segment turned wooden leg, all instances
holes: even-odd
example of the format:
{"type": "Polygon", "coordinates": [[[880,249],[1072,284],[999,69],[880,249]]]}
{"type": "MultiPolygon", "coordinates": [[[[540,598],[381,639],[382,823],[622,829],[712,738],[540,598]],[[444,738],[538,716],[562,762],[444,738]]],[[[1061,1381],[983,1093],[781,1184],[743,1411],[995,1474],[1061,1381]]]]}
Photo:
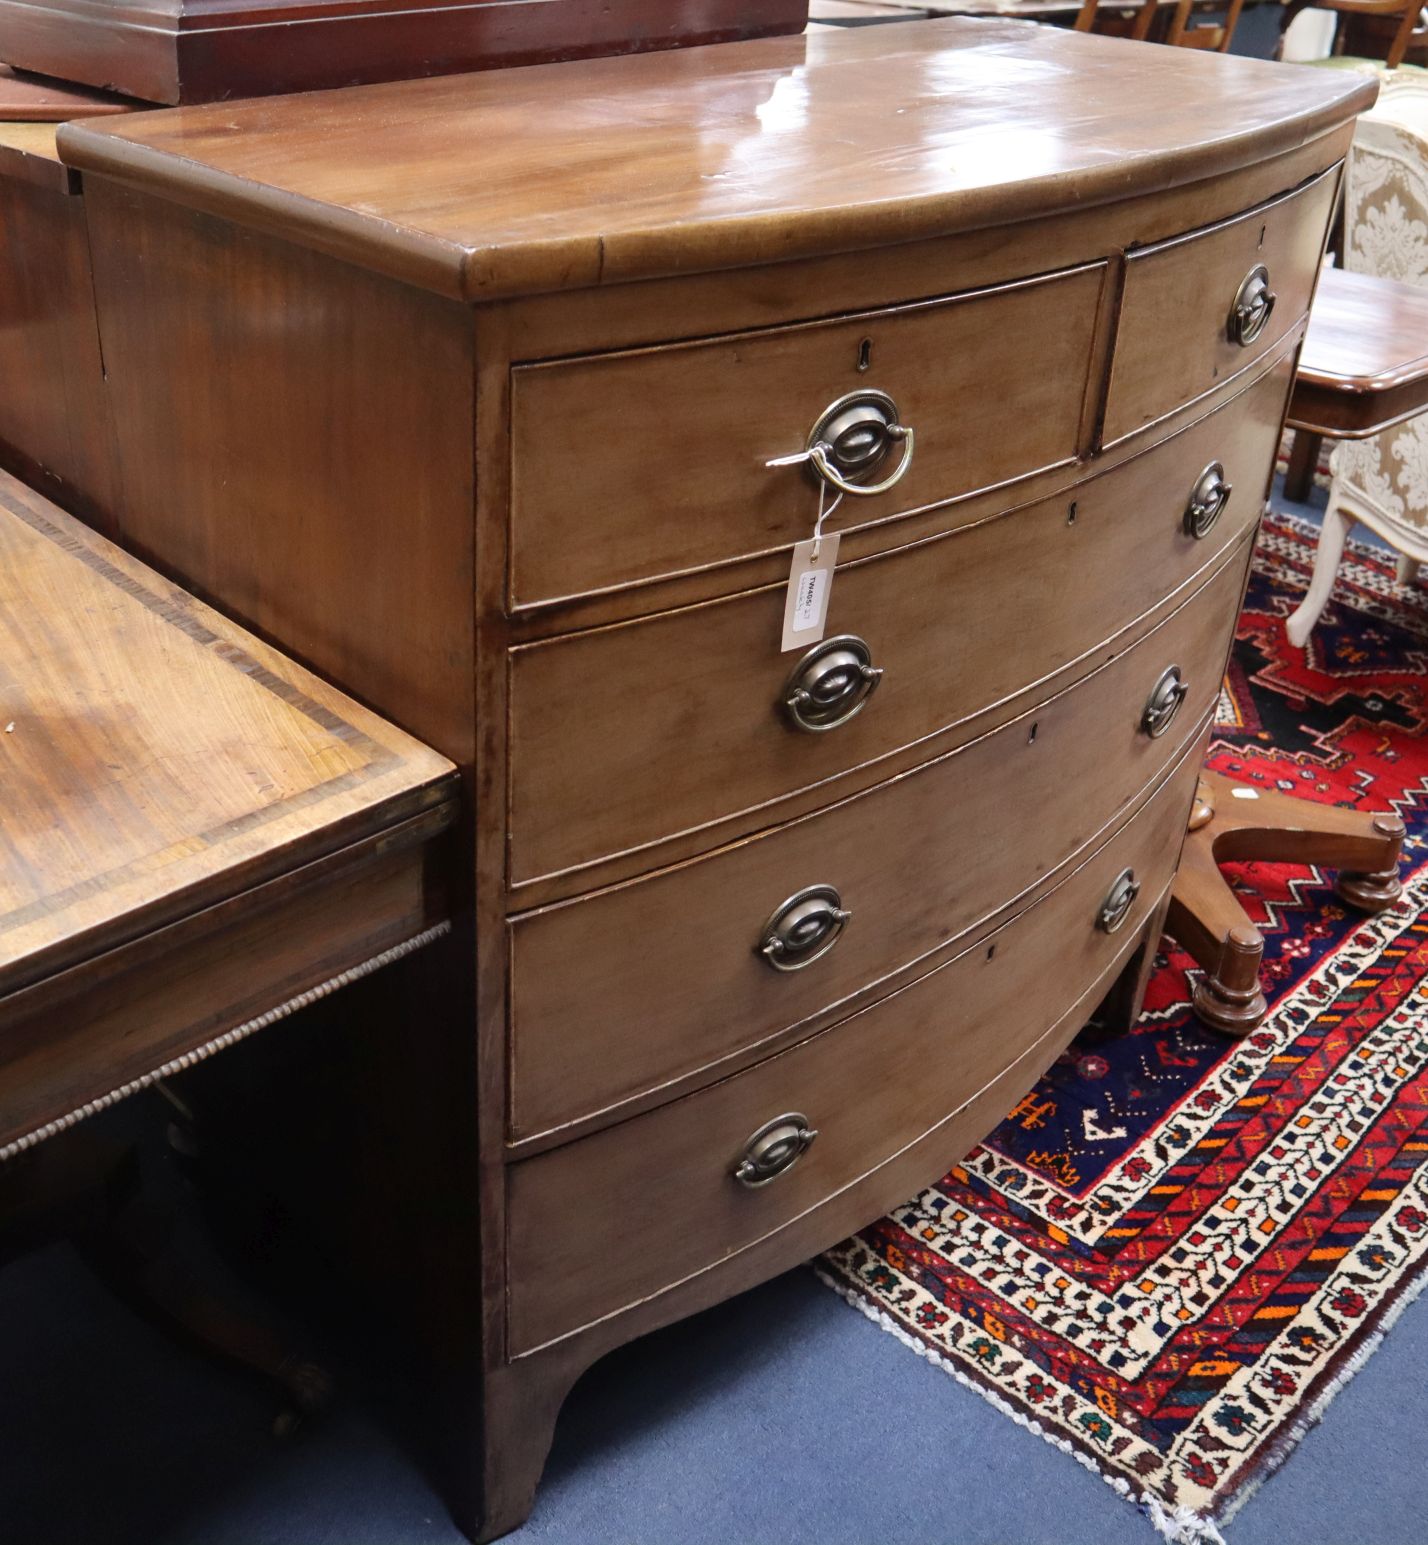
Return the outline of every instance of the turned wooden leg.
{"type": "Polygon", "coordinates": [[[1203,973],[1193,990],[1192,1001],[1195,1012],[1210,1027],[1233,1037],[1244,1037],[1261,1024],[1269,1009],[1258,982],[1264,947],[1263,937],[1248,919],[1218,867],[1210,843],[1196,841],[1194,833],[1186,845],[1166,921],[1167,932],[1193,957],[1203,973]]]}
{"type": "Polygon", "coordinates": [[[1264,937],[1251,923],[1240,923],[1231,928],[1222,942],[1214,969],[1207,969],[1192,991],[1192,1005],[1198,1017],[1212,1028],[1236,1038],[1248,1035],[1262,1023],[1268,1012],[1268,1004],[1258,981],[1264,948],[1264,937]]]}
{"type": "Polygon", "coordinates": [[[1342,509],[1331,489],[1329,506],[1324,515],[1311,581],[1305,598],[1286,622],[1288,640],[1297,647],[1304,647],[1329,600],[1348,534],[1354,519],[1342,509]]]}
{"type": "Polygon", "coordinates": [[[1420,566],[1419,561],[1406,555],[1399,555],[1397,563],[1396,574],[1397,583],[1402,586],[1410,586],[1417,582],[1420,566]]]}
{"type": "Polygon", "coordinates": [[[1284,482],[1284,497],[1292,501],[1302,503],[1310,498],[1322,444],[1322,437],[1303,429],[1294,431],[1284,482]]]}
{"type": "Polygon", "coordinates": [[[1403,893],[1398,870],[1398,863],[1406,833],[1403,823],[1397,816],[1382,814],[1372,817],[1373,835],[1383,840],[1383,849],[1379,857],[1368,861],[1379,865],[1375,869],[1364,871],[1341,869],[1336,884],[1336,892],[1346,903],[1371,914],[1383,911],[1393,904],[1403,893]]]}

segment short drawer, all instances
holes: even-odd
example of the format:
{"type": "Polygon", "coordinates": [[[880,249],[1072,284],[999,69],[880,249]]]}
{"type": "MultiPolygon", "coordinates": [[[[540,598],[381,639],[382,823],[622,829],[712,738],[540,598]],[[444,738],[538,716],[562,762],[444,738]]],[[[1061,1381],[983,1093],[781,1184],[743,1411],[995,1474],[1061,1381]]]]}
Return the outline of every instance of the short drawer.
{"type": "Polygon", "coordinates": [[[514,920],[512,927],[511,1137],[520,1140],[600,1112],[743,1054],[906,970],[1012,903],[1084,848],[1164,772],[1190,736],[1197,736],[1218,695],[1250,550],[1249,537],[1180,609],[1112,663],[993,733],[840,805],[689,864],[514,920]]]}
{"type": "Polygon", "coordinates": [[[831,600],[828,637],[855,636],[884,676],[862,710],[837,727],[816,734],[799,730],[786,706],[793,678],[821,681],[822,663],[779,652],[784,600],[781,586],[518,648],[510,656],[511,731],[510,874],[514,886],[637,852],[674,836],[728,822],[732,831],[777,820],[776,800],[856,771],[862,785],[878,781],[877,761],[992,710],[1010,718],[1014,699],[1033,688],[1042,696],[1126,645],[1119,635],[1226,552],[1258,519],[1289,382],[1287,359],[1261,382],[1183,433],[1061,497],[838,570],[831,600]],[[1187,532],[1187,506],[1210,465],[1219,466],[1233,489],[1222,512],[1200,539],[1187,532]]]}
{"type": "Polygon", "coordinates": [[[516,1355],[628,1307],[757,1244],[891,1159],[963,1107],[1088,995],[1106,986],[1170,881],[1183,837],[1202,752],[1197,741],[1144,809],[1042,901],[939,969],[837,1026],[720,1084],[569,1145],[514,1164],[508,1170],[508,1290],[510,1350],[516,1355]],[[755,1133],[787,1113],[799,1113],[820,1135],[795,1167],[754,1189],[734,1177],[755,1133]],[[1142,888],[1116,932],[1105,932],[1098,919],[1127,868],[1142,888]]]}
{"type": "MultiPolygon", "coordinates": [[[[667,347],[516,368],[512,374],[511,603],[517,608],[725,563],[805,539],[811,532],[819,501],[808,467],[767,467],[770,460],[802,451],[825,409],[852,393],[883,392],[915,435],[906,474],[885,494],[848,498],[828,529],[876,521],[1067,462],[1078,453],[1105,265],[1096,264],[1062,274],[946,299],[833,320],[667,347]]],[[[904,446],[887,444],[884,461],[858,472],[864,483],[880,482],[900,464],[904,446]]]]}
{"type": "Polygon", "coordinates": [[[1121,440],[1230,380],[1276,346],[1303,318],[1311,299],[1340,176],[1336,167],[1299,189],[1226,222],[1135,251],[1128,256],[1103,432],[1105,445],[1121,440]]]}

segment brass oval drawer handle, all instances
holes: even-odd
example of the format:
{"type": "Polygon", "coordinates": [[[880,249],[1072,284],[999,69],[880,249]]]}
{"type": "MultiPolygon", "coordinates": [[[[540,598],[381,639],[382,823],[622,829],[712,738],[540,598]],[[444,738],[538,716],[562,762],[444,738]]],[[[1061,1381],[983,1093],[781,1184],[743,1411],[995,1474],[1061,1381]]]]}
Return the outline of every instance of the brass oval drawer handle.
{"type": "Polygon", "coordinates": [[[1114,934],[1124,924],[1140,892],[1140,883],[1136,880],[1132,869],[1127,868],[1118,876],[1100,909],[1097,919],[1097,928],[1108,934],[1114,934]]]}
{"type": "Polygon", "coordinates": [[[783,691],[782,704],[797,729],[811,733],[825,732],[846,723],[861,711],[880,683],[884,671],[872,665],[871,650],[865,641],[853,635],[842,635],[824,641],[809,651],[793,669],[783,691]]]}
{"type": "Polygon", "coordinates": [[[1216,461],[1209,464],[1197,478],[1184,514],[1183,527],[1186,534],[1198,540],[1208,536],[1226,507],[1233,490],[1232,485],[1225,481],[1225,470],[1222,462],[1216,461]]]}
{"type": "Polygon", "coordinates": [[[1232,341],[1246,348],[1255,342],[1263,331],[1274,309],[1278,297],[1269,289],[1269,273],[1264,265],[1260,264],[1251,269],[1242,282],[1236,294],[1229,318],[1229,334],[1232,341]]]}
{"type": "Polygon", "coordinates": [[[891,490],[909,471],[915,451],[914,429],[901,423],[895,401],[884,392],[867,388],[840,398],[823,411],[810,433],[804,450],[766,463],[770,468],[808,463],[824,482],[841,493],[866,498],[891,490]],[[868,481],[898,443],[903,451],[895,470],[879,482],[868,481]]]}
{"type": "Polygon", "coordinates": [[[1146,703],[1141,720],[1141,730],[1151,739],[1161,738],[1169,729],[1188,693],[1189,688],[1178,665],[1171,665],[1162,674],[1156,683],[1146,703]]]}
{"type": "Polygon", "coordinates": [[[820,1134],[809,1126],[807,1117],[800,1113],[789,1113],[768,1122],[749,1138],[732,1172],[740,1184],[750,1189],[761,1188],[791,1170],[820,1134]]]}
{"type": "Polygon", "coordinates": [[[756,951],[771,968],[784,973],[802,970],[826,954],[837,944],[853,914],[842,907],[840,893],[830,885],[814,885],[800,891],[782,903],[764,925],[756,951]]]}

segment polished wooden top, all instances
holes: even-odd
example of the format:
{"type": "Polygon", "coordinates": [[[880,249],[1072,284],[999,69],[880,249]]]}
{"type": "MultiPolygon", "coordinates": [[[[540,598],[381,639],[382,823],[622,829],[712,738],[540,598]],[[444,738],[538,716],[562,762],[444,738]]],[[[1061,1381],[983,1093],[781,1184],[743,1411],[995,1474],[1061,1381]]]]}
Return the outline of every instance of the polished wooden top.
{"type": "Polygon", "coordinates": [[[1321,275],[1302,354],[1289,419],[1296,426],[1347,438],[1364,437],[1428,410],[1428,290],[1384,278],[1327,268],[1321,275]]]}
{"type": "Polygon", "coordinates": [[[9,476],[0,472],[0,955],[0,996],[344,847],[375,838],[410,816],[454,800],[453,768],[445,759],[371,714],[125,555],[9,476]]]}
{"type": "Polygon", "coordinates": [[[58,147],[68,164],[162,190],[166,196],[456,297],[470,299],[582,287],[938,236],[1157,191],[1266,159],[1329,130],[1372,103],[1377,87],[1372,77],[1139,45],[1000,21],[943,20],[846,29],[682,51],[398,83],[64,125],[58,147]]]}
{"type": "Polygon", "coordinates": [[[1321,274],[1299,368],[1301,379],[1354,394],[1371,393],[1421,380],[1428,400],[1428,290],[1392,279],[1329,268],[1321,274]]]}

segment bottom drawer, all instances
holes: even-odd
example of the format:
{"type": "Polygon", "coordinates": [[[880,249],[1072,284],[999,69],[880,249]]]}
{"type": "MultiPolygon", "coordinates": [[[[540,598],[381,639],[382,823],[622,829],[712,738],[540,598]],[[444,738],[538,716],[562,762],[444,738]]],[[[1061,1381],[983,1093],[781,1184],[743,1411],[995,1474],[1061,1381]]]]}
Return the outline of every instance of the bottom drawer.
{"type": "Polygon", "coordinates": [[[508,1292],[510,1353],[518,1355],[623,1310],[749,1248],[884,1164],[974,1098],[1118,965],[1173,876],[1204,748],[1199,736],[1137,813],[1047,896],[926,977],[790,1050],[698,1093],[561,1148],[509,1167],[508,1292]],[[821,1134],[795,1166],[755,1189],[734,1178],[752,1135],[769,1122],[796,1111],[821,1134]],[[1140,893],[1114,932],[1098,925],[1103,904],[1126,868],[1140,884],[1140,893]]]}

